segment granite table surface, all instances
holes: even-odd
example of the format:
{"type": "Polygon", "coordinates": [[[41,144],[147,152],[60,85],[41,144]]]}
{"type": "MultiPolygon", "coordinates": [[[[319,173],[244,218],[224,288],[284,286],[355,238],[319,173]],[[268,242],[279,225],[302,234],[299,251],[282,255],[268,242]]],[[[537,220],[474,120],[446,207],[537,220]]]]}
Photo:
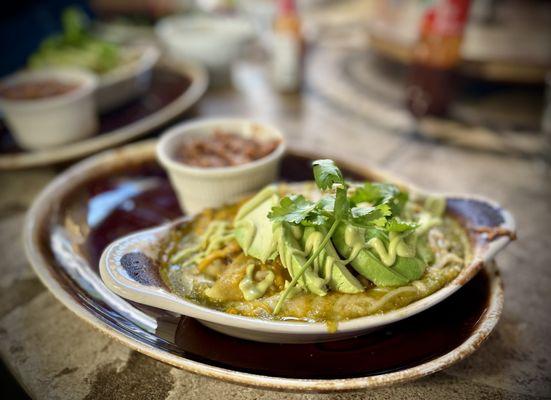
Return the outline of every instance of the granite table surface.
{"type": "MultiPolygon", "coordinates": [[[[387,112],[386,118],[403,125],[387,130],[351,105],[330,101],[317,90],[315,81],[323,69],[312,62],[307,69],[307,84],[301,96],[280,96],[272,91],[261,56],[239,63],[234,72],[234,89],[209,91],[192,116],[232,115],[256,118],[278,124],[292,146],[384,168],[430,190],[478,193],[495,199],[514,214],[518,227],[518,238],[497,260],[504,282],[506,295],[503,315],[493,334],[474,355],[448,369],[414,382],[386,388],[339,394],[309,394],[273,392],[239,386],[195,375],[169,366],[129,349],[97,331],[69,311],[44,288],[25,259],[21,238],[21,231],[26,211],[35,196],[64,166],[59,166],[0,173],[0,354],[4,362],[30,396],[39,399],[233,399],[385,399],[389,398],[450,399],[494,398],[521,399],[551,397],[551,174],[548,165],[539,157],[469,149],[420,139],[409,126],[408,114],[382,108],[378,114],[387,112]]],[[[357,18],[357,12],[339,14],[333,10],[320,17],[331,23],[340,16],[338,23],[347,23],[347,18],[357,18]]],[[[319,61],[331,48],[312,49],[312,59],[319,61]]],[[[363,39],[352,43],[360,49],[363,39]]]]}

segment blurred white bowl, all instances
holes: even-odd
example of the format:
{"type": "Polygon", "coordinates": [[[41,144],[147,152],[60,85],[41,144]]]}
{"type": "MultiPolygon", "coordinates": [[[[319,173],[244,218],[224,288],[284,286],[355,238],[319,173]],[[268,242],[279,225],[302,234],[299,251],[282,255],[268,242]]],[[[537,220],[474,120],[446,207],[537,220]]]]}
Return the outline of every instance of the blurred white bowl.
{"type": "Polygon", "coordinates": [[[246,18],[230,17],[192,16],[171,16],[161,20],[155,27],[157,36],[167,52],[169,57],[177,61],[190,59],[206,66],[215,84],[227,80],[232,62],[237,58],[244,44],[254,36],[254,30],[250,22],[246,18]]]}
{"type": "Polygon", "coordinates": [[[98,130],[98,121],[93,93],[97,86],[97,79],[95,75],[83,70],[64,68],[51,68],[17,73],[8,77],[1,82],[1,86],[10,86],[16,84],[46,80],[53,80],[78,85],[77,87],[63,94],[44,98],[34,99],[17,100],[0,97],[0,108],[3,112],[8,126],[17,143],[24,149],[34,150],[51,147],[79,140],[93,135],[98,130]]]}
{"type": "Polygon", "coordinates": [[[210,207],[217,207],[236,200],[245,194],[258,189],[274,181],[277,175],[279,163],[285,149],[283,137],[279,130],[272,126],[246,119],[224,118],[213,118],[180,124],[175,126],[164,133],[157,145],[157,157],[159,161],[167,171],[172,185],[175,190],[182,208],[189,214],[193,214],[210,207]],[[218,130],[260,139],[279,139],[280,143],[276,149],[264,157],[247,163],[235,166],[215,168],[205,168],[190,166],[176,159],[176,153],[184,141],[190,138],[211,135],[218,130]]]}
{"type": "Polygon", "coordinates": [[[126,61],[120,66],[100,76],[96,96],[97,105],[100,112],[106,112],[118,107],[138,97],[147,91],[150,86],[152,74],[152,70],[159,58],[160,54],[159,50],[153,45],[130,45],[122,47],[122,56],[126,61]]]}
{"type": "Polygon", "coordinates": [[[238,10],[251,19],[257,30],[258,34],[264,34],[270,32],[270,28],[273,23],[277,13],[277,3],[272,0],[237,0],[237,6],[238,10]]]}

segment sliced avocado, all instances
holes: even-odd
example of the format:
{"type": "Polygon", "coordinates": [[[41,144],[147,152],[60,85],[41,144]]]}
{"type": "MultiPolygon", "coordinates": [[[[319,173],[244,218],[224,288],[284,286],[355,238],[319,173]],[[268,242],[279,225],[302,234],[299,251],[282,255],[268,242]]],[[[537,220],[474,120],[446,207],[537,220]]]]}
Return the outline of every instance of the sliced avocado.
{"type": "Polygon", "coordinates": [[[254,257],[264,262],[269,259],[275,257],[276,253],[277,244],[273,235],[272,223],[267,216],[273,206],[279,202],[279,196],[275,186],[270,185],[259,192],[244,204],[240,208],[234,220],[235,232],[234,232],[236,240],[246,255],[254,257]]]}
{"type": "MultiPolygon", "coordinates": [[[[274,225],[274,235],[276,238],[280,260],[283,265],[289,272],[292,277],[297,275],[307,260],[306,255],[298,241],[297,237],[300,229],[302,237],[302,228],[298,226],[292,226],[287,223],[278,223],[274,225]]],[[[323,279],[316,274],[312,267],[306,270],[298,281],[298,285],[308,291],[320,296],[326,295],[327,291],[326,285],[323,279]]]]}
{"type": "Polygon", "coordinates": [[[424,264],[430,265],[435,262],[435,257],[434,253],[430,247],[428,241],[428,239],[426,235],[419,237],[416,243],[416,249],[417,253],[421,259],[426,263],[424,264]]]}
{"type": "Polygon", "coordinates": [[[402,257],[398,256],[395,264],[391,268],[398,273],[399,273],[407,278],[409,282],[420,279],[423,274],[425,270],[426,265],[420,258],[416,257],[402,257]]]}
{"type": "MultiPolygon", "coordinates": [[[[402,286],[413,280],[418,279],[422,274],[424,270],[424,263],[420,260],[416,258],[406,257],[397,257],[397,260],[392,267],[388,267],[383,264],[378,257],[373,254],[372,251],[362,247],[350,263],[355,270],[378,286],[402,286]]],[[[345,223],[341,223],[337,228],[332,238],[333,243],[335,247],[342,256],[349,257],[353,253],[354,247],[358,243],[347,243],[346,238],[346,230],[360,229],[345,223]]]]}
{"type": "MultiPolygon", "coordinates": [[[[340,258],[330,240],[314,262],[316,268],[332,290],[343,293],[358,293],[364,290],[363,285],[353,276],[340,258]]],[[[326,233],[325,231],[317,229],[313,227],[306,227],[301,241],[306,252],[312,254],[321,243],[326,233]]]]}

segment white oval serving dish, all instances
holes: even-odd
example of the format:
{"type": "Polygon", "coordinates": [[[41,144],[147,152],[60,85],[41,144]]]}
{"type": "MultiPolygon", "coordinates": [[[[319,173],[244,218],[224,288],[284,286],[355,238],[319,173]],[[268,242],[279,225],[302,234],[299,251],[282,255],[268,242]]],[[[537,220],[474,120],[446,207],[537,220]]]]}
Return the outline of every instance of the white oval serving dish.
{"type": "Polygon", "coordinates": [[[505,247],[514,237],[515,225],[512,215],[493,201],[473,196],[457,195],[447,195],[447,211],[452,213],[461,220],[468,232],[472,243],[473,256],[472,260],[451,283],[434,293],[405,307],[380,315],[375,315],[339,322],[336,332],[329,332],[326,323],[314,323],[283,321],[270,321],[230,314],[211,309],[179,297],[163,286],[152,284],[151,276],[158,276],[158,267],[155,262],[157,244],[173,226],[187,223],[190,217],[185,217],[168,224],[135,233],[119,239],[108,246],[103,253],[100,262],[100,274],[107,287],[117,294],[130,300],[195,318],[205,325],[217,331],[240,338],[263,342],[280,343],[309,343],[339,340],[367,333],[419,313],[449,297],[467,282],[487,263],[493,260],[497,253],[505,247]],[[142,253],[147,261],[143,262],[129,270],[120,262],[123,256],[132,253],[142,253]]]}

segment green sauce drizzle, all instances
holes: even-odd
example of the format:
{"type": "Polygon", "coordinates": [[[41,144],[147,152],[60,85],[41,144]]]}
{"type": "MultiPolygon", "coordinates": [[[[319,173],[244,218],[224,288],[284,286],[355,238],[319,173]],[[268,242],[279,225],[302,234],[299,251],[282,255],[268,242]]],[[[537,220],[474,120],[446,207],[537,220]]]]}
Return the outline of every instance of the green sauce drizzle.
{"type": "Polygon", "coordinates": [[[239,286],[240,289],[243,294],[245,300],[249,301],[257,299],[263,296],[269,287],[273,284],[275,277],[274,273],[272,271],[268,271],[266,276],[262,281],[256,282],[253,277],[255,266],[254,264],[249,264],[246,269],[246,274],[244,278],[240,281],[239,286]]]}

